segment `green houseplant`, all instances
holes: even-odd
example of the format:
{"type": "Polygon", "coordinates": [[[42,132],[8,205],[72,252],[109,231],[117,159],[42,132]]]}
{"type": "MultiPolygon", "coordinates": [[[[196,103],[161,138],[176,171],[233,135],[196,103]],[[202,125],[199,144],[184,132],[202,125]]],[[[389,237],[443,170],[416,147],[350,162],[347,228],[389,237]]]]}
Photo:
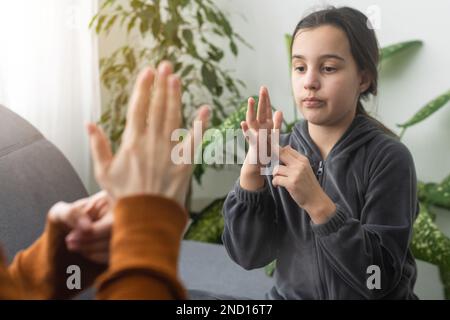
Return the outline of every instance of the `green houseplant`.
{"type": "MultiPolygon", "coordinates": [[[[450,299],[450,238],[441,232],[434,222],[436,216],[433,212],[434,206],[450,210],[450,174],[439,183],[430,183],[418,182],[418,195],[420,202],[420,213],[415,223],[412,244],[412,251],[416,258],[436,265],[439,269],[445,293],[445,298],[450,299]]],[[[224,198],[218,198],[195,217],[186,235],[186,239],[216,243],[221,243],[221,235],[224,223],[221,213],[224,198]]],[[[424,106],[406,122],[396,125],[401,129],[400,140],[404,135],[406,130],[418,123],[423,121],[447,104],[450,99],[450,90],[424,106]]],[[[392,45],[381,49],[382,63],[403,52],[422,45],[422,41],[410,41],[392,45]]],[[[217,128],[223,132],[227,129],[239,129],[240,123],[245,117],[246,103],[242,103],[239,109],[217,128]]],[[[284,132],[290,132],[293,125],[297,120],[297,113],[295,112],[295,120],[291,123],[284,123],[284,132]]],[[[276,263],[274,262],[267,266],[266,270],[269,275],[273,273],[276,263]]],[[[216,142],[213,141],[205,141],[204,148],[216,142]]],[[[286,42],[289,49],[291,38],[287,34],[286,42]]],[[[204,168],[198,171],[203,172],[204,168]]]]}
{"type": "Polygon", "coordinates": [[[103,112],[100,122],[110,138],[115,149],[119,145],[125,122],[126,109],[128,104],[130,87],[139,70],[145,65],[156,65],[163,60],[169,60],[174,64],[175,72],[181,76],[183,85],[183,119],[185,125],[189,123],[196,107],[204,103],[209,103],[212,107],[212,125],[218,125],[233,111],[241,98],[240,90],[245,84],[231,75],[231,71],[224,69],[221,63],[227,53],[231,52],[234,56],[238,55],[238,43],[250,46],[233,29],[225,14],[210,0],[103,0],[99,11],[93,18],[89,26],[106,37],[115,26],[138,37],[136,43],[128,44],[118,48],[109,56],[101,60],[101,80],[111,98],[110,103],[103,112]],[[227,49],[220,48],[219,42],[228,44],[227,49]]]}

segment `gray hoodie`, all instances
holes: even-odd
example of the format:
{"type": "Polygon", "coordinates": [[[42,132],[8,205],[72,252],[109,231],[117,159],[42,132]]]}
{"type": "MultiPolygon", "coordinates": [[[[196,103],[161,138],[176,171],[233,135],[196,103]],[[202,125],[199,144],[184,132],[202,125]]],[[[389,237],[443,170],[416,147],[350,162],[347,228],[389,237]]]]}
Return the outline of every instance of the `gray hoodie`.
{"type": "Polygon", "coordinates": [[[413,290],[416,279],[416,264],[410,248],[414,221],[420,209],[416,191],[417,183],[413,159],[407,147],[398,140],[386,134],[370,118],[357,114],[352,123],[324,160],[308,132],[308,122],[304,120],[298,122],[291,133],[280,137],[280,146],[289,145],[308,158],[322,188],[336,205],[337,209],[334,216],[325,224],[315,225],[305,210],[297,205],[288,192],[282,187],[274,188],[271,182],[272,176],[268,176],[263,189],[253,192],[242,189],[238,181],[226,199],[223,211],[225,226],[222,240],[231,258],[246,270],[263,267],[276,259],[275,285],[267,295],[268,299],[418,299],[413,290]],[[377,274],[380,286],[373,288],[377,274]]]}

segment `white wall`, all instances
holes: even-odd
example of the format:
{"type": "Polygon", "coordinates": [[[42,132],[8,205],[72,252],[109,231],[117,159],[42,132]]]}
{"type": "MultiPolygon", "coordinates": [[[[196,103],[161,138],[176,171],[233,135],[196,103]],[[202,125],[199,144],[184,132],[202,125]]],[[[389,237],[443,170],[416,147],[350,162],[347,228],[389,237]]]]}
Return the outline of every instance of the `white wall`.
{"type": "MultiPolygon", "coordinates": [[[[381,46],[413,39],[420,39],[424,41],[424,46],[414,54],[395,60],[381,75],[377,107],[379,119],[392,129],[399,132],[395,125],[406,120],[427,102],[450,88],[450,80],[448,76],[450,69],[450,38],[446,34],[450,28],[450,2],[444,0],[422,1],[418,2],[381,0],[377,1],[337,1],[257,0],[217,0],[218,6],[228,13],[233,26],[254,48],[254,51],[243,47],[238,59],[230,59],[226,61],[227,66],[236,70],[236,75],[248,85],[244,95],[254,95],[261,84],[268,86],[273,104],[281,109],[288,118],[292,117],[292,103],[287,54],[284,39],[284,33],[291,33],[305,11],[313,6],[327,4],[352,6],[364,12],[372,5],[378,6],[381,11],[381,27],[377,32],[381,46]]],[[[450,149],[448,141],[450,134],[450,105],[437,114],[408,131],[403,140],[413,154],[419,179],[429,182],[441,180],[450,173],[450,149]]],[[[211,171],[206,174],[203,185],[194,187],[194,198],[199,208],[212,198],[225,195],[232,186],[238,174],[237,169],[229,169],[219,172],[211,171]]],[[[441,288],[436,267],[420,262],[417,292],[421,298],[442,298],[441,288]]],[[[441,211],[438,215],[438,224],[450,236],[450,212],[441,211]]],[[[106,54],[118,42],[123,41],[123,37],[112,37],[108,40],[101,40],[100,53],[106,54]]]]}

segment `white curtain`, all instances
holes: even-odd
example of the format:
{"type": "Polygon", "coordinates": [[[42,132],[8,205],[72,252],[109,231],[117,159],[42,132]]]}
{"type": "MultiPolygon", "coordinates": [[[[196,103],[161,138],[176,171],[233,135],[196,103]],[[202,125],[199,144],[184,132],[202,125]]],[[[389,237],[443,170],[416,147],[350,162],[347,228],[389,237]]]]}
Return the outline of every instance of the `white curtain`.
{"type": "Polygon", "coordinates": [[[29,121],[36,127],[66,155],[89,191],[95,188],[91,176],[89,148],[85,126],[85,122],[97,120],[100,112],[100,93],[97,38],[88,26],[97,9],[97,0],[0,0],[0,102],[29,121]]]}

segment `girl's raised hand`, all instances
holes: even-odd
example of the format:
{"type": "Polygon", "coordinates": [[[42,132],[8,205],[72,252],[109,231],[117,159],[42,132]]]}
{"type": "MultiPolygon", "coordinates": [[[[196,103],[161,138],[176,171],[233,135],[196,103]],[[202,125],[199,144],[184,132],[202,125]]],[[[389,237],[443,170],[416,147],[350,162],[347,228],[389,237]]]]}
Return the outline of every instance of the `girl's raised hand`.
{"type": "Polygon", "coordinates": [[[267,156],[269,156],[271,151],[271,145],[273,130],[280,130],[283,119],[283,115],[281,111],[278,111],[272,116],[272,109],[268,89],[265,87],[261,87],[259,95],[259,100],[256,114],[254,108],[256,103],[255,99],[251,98],[248,99],[248,107],[246,115],[246,121],[241,122],[241,127],[245,136],[249,142],[249,150],[246,159],[246,163],[260,166],[267,164],[262,161],[258,146],[267,145],[267,156]]]}
{"type": "Polygon", "coordinates": [[[256,114],[254,108],[256,103],[253,98],[249,98],[246,120],[241,123],[241,127],[246,138],[249,142],[249,149],[243,165],[241,169],[240,182],[241,187],[247,190],[252,191],[258,190],[264,186],[264,178],[261,172],[262,167],[268,164],[272,157],[272,145],[278,146],[278,142],[273,139],[277,131],[280,130],[283,119],[283,114],[279,110],[272,116],[272,109],[269,94],[267,88],[261,87],[259,95],[259,101],[256,114]]]}

